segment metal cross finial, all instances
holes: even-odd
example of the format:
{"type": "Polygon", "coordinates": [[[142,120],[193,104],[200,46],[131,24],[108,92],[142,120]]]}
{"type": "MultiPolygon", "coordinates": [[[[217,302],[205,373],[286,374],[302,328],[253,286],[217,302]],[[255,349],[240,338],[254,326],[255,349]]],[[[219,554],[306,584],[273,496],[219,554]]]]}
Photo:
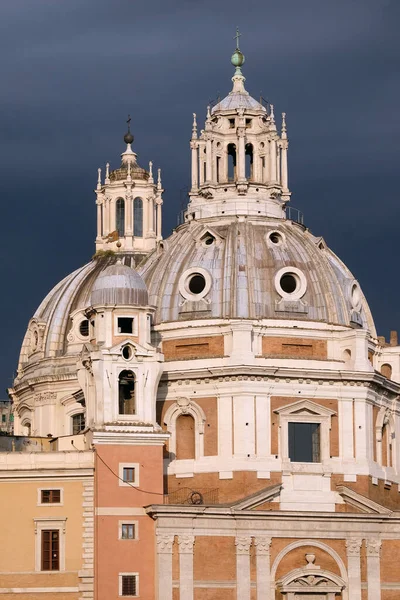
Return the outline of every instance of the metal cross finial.
{"type": "Polygon", "coordinates": [[[128,125],[128,132],[130,132],[130,127],[131,117],[129,113],[128,115],[127,123],[128,125]]]}
{"type": "Polygon", "coordinates": [[[237,50],[241,49],[239,47],[239,38],[241,35],[239,31],[239,29],[237,26],[236,30],[236,34],[234,38],[235,40],[236,38],[236,48],[237,50]]]}

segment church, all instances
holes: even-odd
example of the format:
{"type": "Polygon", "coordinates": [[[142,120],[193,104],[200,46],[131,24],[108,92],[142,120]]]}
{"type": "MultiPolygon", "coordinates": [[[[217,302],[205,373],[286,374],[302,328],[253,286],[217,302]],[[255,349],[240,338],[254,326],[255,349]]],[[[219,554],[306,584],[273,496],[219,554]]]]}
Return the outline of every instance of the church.
{"type": "Polygon", "coordinates": [[[45,297],[27,325],[13,387],[8,390],[13,403],[15,436],[0,451],[0,480],[2,500],[0,600],[46,600],[117,600],[122,597],[146,600],[400,600],[400,441],[400,348],[394,331],[389,342],[376,334],[373,318],[357,279],[324,241],[305,227],[301,213],[289,208],[288,135],[285,112],[278,119],[272,106],[249,96],[242,69],[245,59],[238,45],[231,59],[234,70],[231,92],[207,110],[204,127],[200,131],[194,114],[191,135],[191,186],[188,205],[179,225],[167,239],[162,238],[163,191],[160,168],[140,166],[130,126],[125,136],[120,166],[99,169],[96,191],[97,232],[93,259],[66,277],[45,297]]]}

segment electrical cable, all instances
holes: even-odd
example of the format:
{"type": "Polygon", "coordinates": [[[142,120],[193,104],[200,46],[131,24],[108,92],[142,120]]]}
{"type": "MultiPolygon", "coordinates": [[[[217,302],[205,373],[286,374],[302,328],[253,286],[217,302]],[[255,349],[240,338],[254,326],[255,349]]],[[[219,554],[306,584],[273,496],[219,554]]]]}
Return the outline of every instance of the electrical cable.
{"type": "Polygon", "coordinates": [[[100,460],[114,476],[125,484],[129,485],[131,487],[136,490],[140,491],[144,493],[161,496],[165,495],[161,492],[155,492],[144,490],[141,488],[137,486],[133,485],[129,482],[120,477],[117,473],[115,473],[111,467],[106,463],[95,449],[96,454],[97,456],[100,460]]]}

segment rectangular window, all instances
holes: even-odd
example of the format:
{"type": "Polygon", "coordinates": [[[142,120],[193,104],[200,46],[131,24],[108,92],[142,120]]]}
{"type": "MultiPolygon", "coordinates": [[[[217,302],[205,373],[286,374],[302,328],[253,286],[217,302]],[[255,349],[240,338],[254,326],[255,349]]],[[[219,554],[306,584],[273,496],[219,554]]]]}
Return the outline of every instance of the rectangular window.
{"type": "Polygon", "coordinates": [[[129,483],[134,483],[135,479],[135,468],[129,467],[124,467],[123,470],[123,481],[129,483]]]}
{"type": "Polygon", "coordinates": [[[41,571],[59,571],[60,569],[59,559],[60,553],[60,541],[59,530],[42,530],[41,566],[41,571]]]}
{"type": "Polygon", "coordinates": [[[117,324],[118,329],[118,333],[127,334],[132,334],[133,332],[133,318],[127,317],[118,317],[117,324]]]}
{"type": "Polygon", "coordinates": [[[135,526],[132,522],[132,524],[122,524],[121,527],[121,539],[128,540],[136,539],[135,538],[135,526]]]}
{"type": "Polygon", "coordinates": [[[59,489],[42,489],[41,492],[41,503],[44,504],[53,504],[60,503],[61,501],[61,490],[59,489]]]}
{"type": "Polygon", "coordinates": [[[121,575],[121,596],[137,596],[138,587],[137,584],[137,575],[131,575],[125,574],[127,575],[121,575]]]}
{"type": "Polygon", "coordinates": [[[320,423],[306,423],[288,422],[289,448],[289,457],[292,462],[311,462],[316,463],[320,462],[320,423]]]}
{"type": "Polygon", "coordinates": [[[79,413],[77,414],[72,416],[72,433],[73,435],[77,435],[84,430],[86,425],[85,422],[85,413],[79,413]]]}

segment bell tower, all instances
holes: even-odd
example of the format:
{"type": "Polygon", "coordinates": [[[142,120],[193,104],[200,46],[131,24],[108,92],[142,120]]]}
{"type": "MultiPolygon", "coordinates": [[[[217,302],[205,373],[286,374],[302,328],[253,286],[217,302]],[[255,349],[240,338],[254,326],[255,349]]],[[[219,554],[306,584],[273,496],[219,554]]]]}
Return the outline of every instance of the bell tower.
{"type": "Polygon", "coordinates": [[[154,250],[158,241],[162,240],[162,198],[161,169],[158,170],[156,183],[153,179],[153,165],[150,160],[148,171],[138,165],[136,153],[132,149],[134,138],[130,130],[130,116],[128,121],[128,130],[124,137],[126,148],[121,155],[122,162],[120,167],[110,171],[110,164],[106,164],[104,181],[99,167],[98,172],[98,180],[96,189],[97,221],[96,251],[105,250],[143,255],[147,254],[154,250]]]}
{"type": "Polygon", "coordinates": [[[245,82],[241,67],[245,63],[245,58],[239,47],[239,32],[236,36],[236,48],[231,58],[231,62],[235,69],[232,79],[233,87],[230,93],[212,108],[208,107],[204,130],[198,136],[196,116],[194,113],[191,142],[192,164],[191,188],[187,219],[207,218],[219,215],[258,215],[285,218],[284,208],[289,199],[287,156],[288,144],[285,113],[282,114],[281,132],[279,135],[276,124],[273,105],[265,106],[250,96],[244,86],[245,82]]]}

